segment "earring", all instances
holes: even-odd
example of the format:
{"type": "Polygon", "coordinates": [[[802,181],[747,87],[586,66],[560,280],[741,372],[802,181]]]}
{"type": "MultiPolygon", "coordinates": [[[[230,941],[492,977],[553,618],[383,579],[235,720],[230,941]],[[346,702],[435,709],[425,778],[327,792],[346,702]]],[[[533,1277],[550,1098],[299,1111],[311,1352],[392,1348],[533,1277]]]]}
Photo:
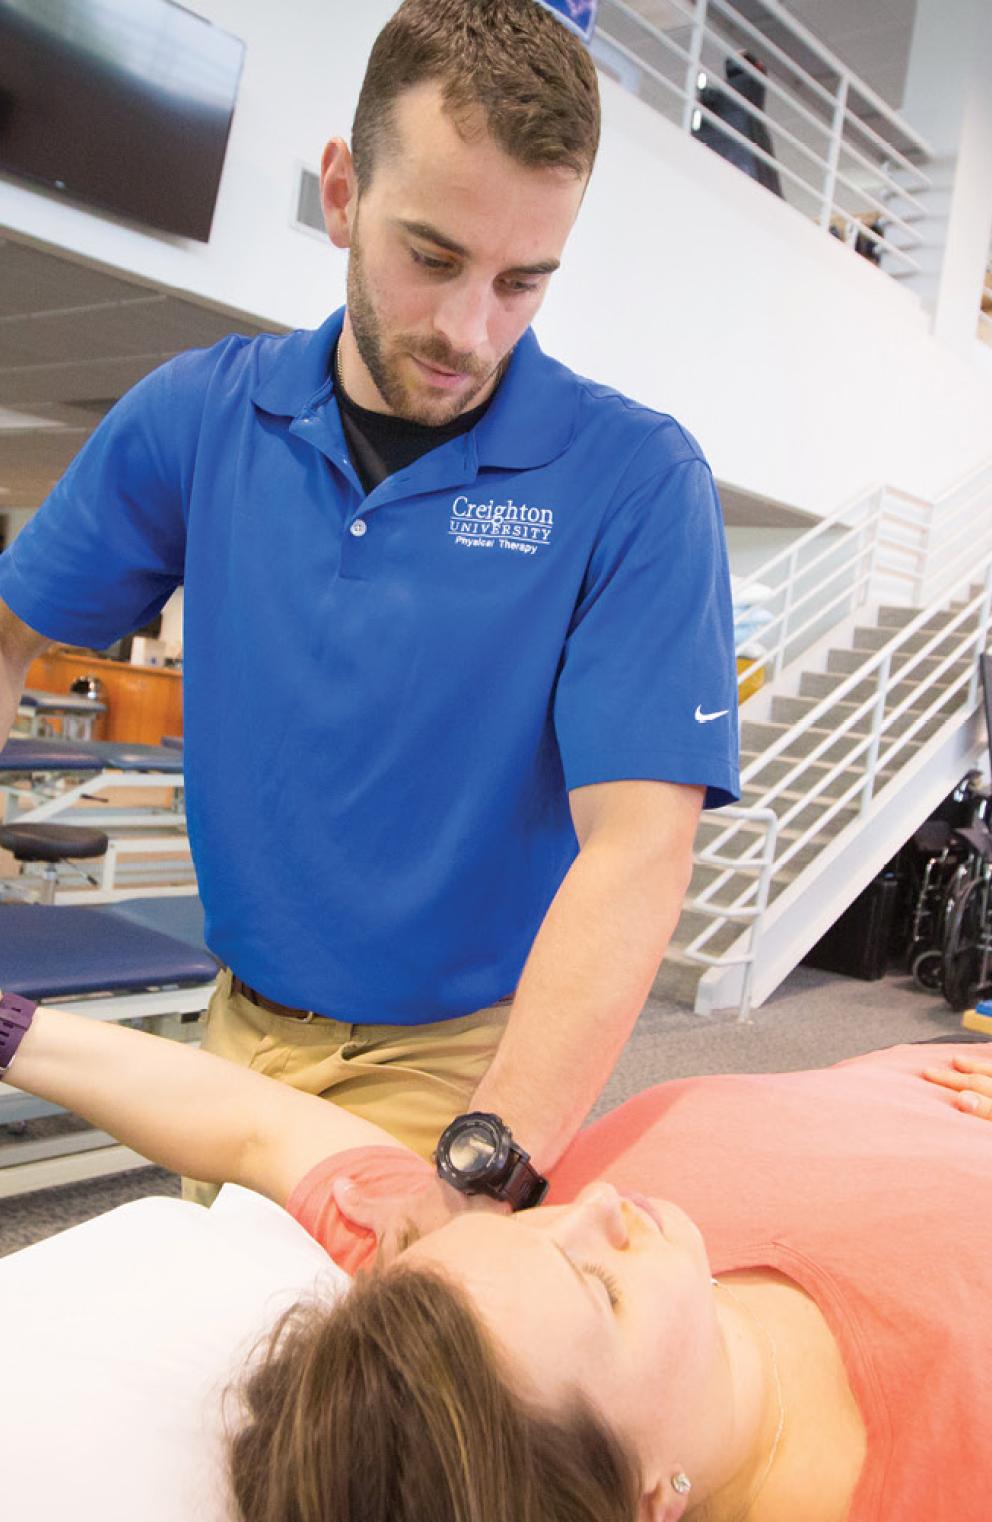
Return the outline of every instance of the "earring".
{"type": "Polygon", "coordinates": [[[688,1477],[683,1471],[679,1470],[671,1478],[671,1484],[674,1491],[680,1495],[686,1495],[691,1491],[692,1483],[688,1477]]]}

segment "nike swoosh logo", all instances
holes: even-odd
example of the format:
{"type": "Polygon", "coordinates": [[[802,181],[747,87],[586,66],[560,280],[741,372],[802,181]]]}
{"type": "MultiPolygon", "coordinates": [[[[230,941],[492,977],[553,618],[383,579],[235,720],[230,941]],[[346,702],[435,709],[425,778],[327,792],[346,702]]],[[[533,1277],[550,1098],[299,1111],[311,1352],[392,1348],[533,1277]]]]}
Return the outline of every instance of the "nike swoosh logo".
{"type": "Polygon", "coordinates": [[[710,713],[703,713],[700,705],[697,705],[694,716],[696,721],[701,724],[710,722],[729,713],[729,709],[710,713]]]}

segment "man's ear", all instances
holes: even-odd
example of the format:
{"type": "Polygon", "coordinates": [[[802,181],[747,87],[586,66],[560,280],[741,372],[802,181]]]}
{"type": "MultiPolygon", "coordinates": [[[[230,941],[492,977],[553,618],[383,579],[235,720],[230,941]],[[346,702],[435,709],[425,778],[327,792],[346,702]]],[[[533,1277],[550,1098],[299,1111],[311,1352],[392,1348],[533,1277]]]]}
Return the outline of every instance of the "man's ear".
{"type": "Polygon", "coordinates": [[[351,151],[343,139],[336,138],[329,141],[323,151],[321,163],[321,199],[325,225],[331,242],[338,248],[350,248],[354,209],[357,204],[357,182],[351,151]]]}

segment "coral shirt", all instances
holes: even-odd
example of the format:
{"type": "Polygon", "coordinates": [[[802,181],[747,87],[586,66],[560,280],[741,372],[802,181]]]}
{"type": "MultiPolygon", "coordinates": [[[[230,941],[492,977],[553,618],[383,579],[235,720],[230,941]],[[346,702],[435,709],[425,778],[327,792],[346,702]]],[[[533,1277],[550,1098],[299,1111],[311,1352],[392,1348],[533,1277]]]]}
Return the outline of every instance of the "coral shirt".
{"type": "MultiPolygon", "coordinates": [[[[992,1125],[958,1111],[951,1094],[921,1080],[919,1073],[975,1048],[900,1047],[813,1072],[692,1078],[653,1087],[580,1133],[554,1171],[548,1204],[568,1202],[587,1183],[599,1179],[681,1204],[702,1228],[715,1274],[768,1266],[790,1277],[816,1301],[837,1341],[867,1430],[868,1452],[848,1522],[986,1522],[992,1517],[992,1125]]],[[[318,1165],[295,1190],[288,1209],[346,1266],[357,1265],[355,1232],[344,1238],[329,1186],[340,1174],[370,1179],[383,1194],[395,1195],[430,1172],[428,1164],[392,1148],[360,1149],[318,1165]]],[[[372,1256],[372,1238],[365,1232],[364,1256],[372,1256]]]]}
{"type": "Polygon", "coordinates": [[[781,1075],[734,1075],[673,1082],[644,1093],[581,1133],[556,1169],[548,1203],[568,1201],[584,1183],[598,1179],[674,1201],[688,1211],[703,1231],[715,1274],[767,1265],[792,1278],[816,1301],[837,1341],[867,1430],[868,1452],[848,1522],[986,1522],[992,1517],[992,1125],[958,1111],[951,1094],[920,1079],[924,1067],[944,1065],[957,1052],[975,1057],[975,1047],[910,1046],[859,1058],[830,1069],[781,1075]]]}

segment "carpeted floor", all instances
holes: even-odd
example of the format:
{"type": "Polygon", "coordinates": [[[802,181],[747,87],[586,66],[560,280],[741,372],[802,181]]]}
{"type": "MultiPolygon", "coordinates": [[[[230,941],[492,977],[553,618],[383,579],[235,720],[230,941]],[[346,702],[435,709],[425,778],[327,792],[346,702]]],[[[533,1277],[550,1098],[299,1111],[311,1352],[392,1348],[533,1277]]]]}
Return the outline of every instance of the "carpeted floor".
{"type": "MultiPolygon", "coordinates": [[[[906,976],[895,975],[874,983],[865,983],[800,967],[747,1024],[726,1016],[704,1019],[669,1001],[649,1001],[593,1114],[602,1113],[655,1082],[703,1073],[790,1070],[825,1065],[875,1048],[954,1035],[961,1028],[959,1019],[939,996],[920,993],[906,976]]],[[[149,1194],[179,1195],[178,1177],[162,1170],[150,1168],[0,1201],[0,1257],[132,1199],[149,1194]]]]}

